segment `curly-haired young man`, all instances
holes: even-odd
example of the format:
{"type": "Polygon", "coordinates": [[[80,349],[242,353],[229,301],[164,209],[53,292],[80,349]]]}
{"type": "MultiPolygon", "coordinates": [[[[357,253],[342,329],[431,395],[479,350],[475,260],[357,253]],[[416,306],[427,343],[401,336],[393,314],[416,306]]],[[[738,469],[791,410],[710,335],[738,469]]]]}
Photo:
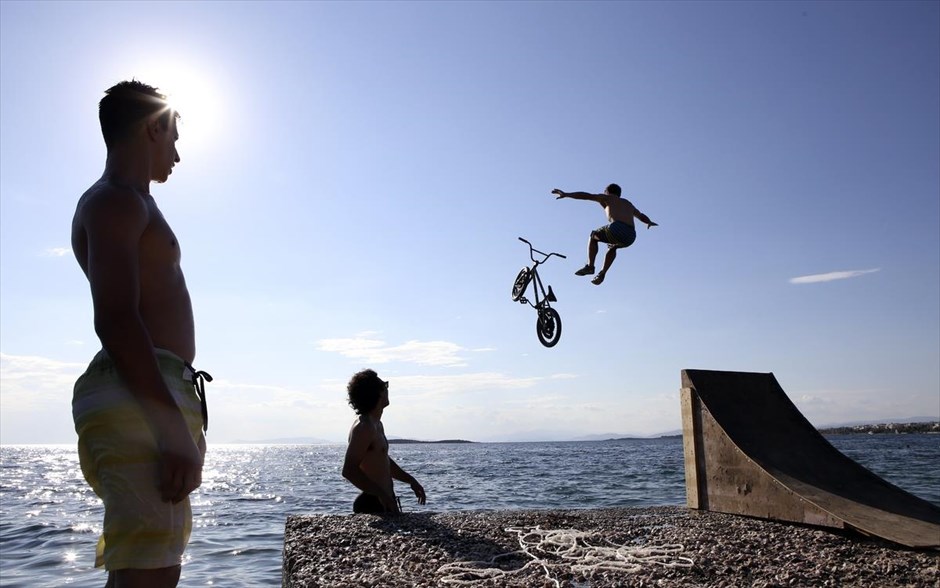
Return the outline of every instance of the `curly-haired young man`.
{"type": "Polygon", "coordinates": [[[409,474],[402,470],[388,454],[388,443],[381,420],[385,407],[389,406],[388,388],[389,383],[380,379],[375,371],[368,369],[355,373],[347,385],[348,401],[358,416],[349,433],[349,442],[345,456],[342,475],[363,492],[356,499],[353,506],[354,513],[396,513],[400,511],[393,487],[393,479],[409,484],[420,504],[425,504],[426,496],[423,487],[409,474]]]}

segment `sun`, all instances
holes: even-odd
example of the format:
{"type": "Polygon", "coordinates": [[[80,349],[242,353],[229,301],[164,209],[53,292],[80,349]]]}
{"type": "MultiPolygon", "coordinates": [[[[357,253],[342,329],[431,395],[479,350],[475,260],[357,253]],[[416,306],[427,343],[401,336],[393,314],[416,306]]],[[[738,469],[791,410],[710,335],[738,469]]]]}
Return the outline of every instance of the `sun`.
{"type": "Polygon", "coordinates": [[[175,66],[137,68],[134,78],[142,82],[155,87],[166,96],[171,107],[179,113],[179,150],[201,150],[212,142],[218,130],[218,124],[224,108],[217,85],[210,77],[188,68],[175,66]]]}

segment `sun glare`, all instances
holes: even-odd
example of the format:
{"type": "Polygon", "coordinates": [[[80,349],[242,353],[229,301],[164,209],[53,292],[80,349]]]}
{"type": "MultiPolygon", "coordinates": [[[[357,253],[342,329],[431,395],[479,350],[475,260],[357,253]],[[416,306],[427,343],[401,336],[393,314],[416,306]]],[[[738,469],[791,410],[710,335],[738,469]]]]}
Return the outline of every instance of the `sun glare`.
{"type": "Polygon", "coordinates": [[[225,105],[221,101],[220,92],[210,78],[196,71],[181,67],[143,68],[134,74],[135,79],[158,88],[160,92],[166,95],[171,106],[180,114],[179,125],[180,140],[179,147],[181,151],[204,148],[212,141],[225,105]]]}

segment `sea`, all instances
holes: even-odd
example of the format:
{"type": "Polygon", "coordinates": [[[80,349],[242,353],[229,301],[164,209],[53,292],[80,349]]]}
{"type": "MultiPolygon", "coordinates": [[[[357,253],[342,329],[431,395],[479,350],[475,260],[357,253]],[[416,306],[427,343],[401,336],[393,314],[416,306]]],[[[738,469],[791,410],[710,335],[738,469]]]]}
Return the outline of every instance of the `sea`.
{"type": "MultiPolygon", "coordinates": [[[[395,486],[405,512],[430,512],[509,509],[577,509],[685,505],[684,465],[681,437],[662,438],[578,442],[393,444],[389,450],[395,461],[422,483],[427,493],[427,505],[419,506],[406,485],[395,486]]],[[[291,514],[348,514],[357,492],[340,474],[344,445],[221,445],[209,446],[201,488],[193,493],[194,528],[182,569],[180,586],[210,586],[243,588],[280,586],[285,518],[291,514]]],[[[103,506],[83,480],[74,445],[14,445],[0,447],[0,585],[6,588],[77,586],[105,586],[106,572],[93,568],[95,545],[102,526],[103,506]]],[[[940,506],[940,434],[829,435],[828,439],[836,448],[893,484],[940,506]]]]}

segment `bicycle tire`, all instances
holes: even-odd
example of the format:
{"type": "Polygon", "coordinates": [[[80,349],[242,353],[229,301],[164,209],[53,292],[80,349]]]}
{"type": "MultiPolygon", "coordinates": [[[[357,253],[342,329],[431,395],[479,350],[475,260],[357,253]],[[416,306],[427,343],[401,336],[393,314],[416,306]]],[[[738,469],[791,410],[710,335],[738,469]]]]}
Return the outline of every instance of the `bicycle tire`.
{"type": "Polygon", "coordinates": [[[545,307],[539,310],[537,321],[537,334],[540,341],[545,347],[552,347],[556,345],[561,337],[562,325],[559,313],[554,309],[550,307],[545,307]]]}
{"type": "Polygon", "coordinates": [[[524,293],[531,279],[531,274],[529,268],[523,267],[518,273],[513,285],[511,295],[513,301],[518,301],[524,293]]]}

